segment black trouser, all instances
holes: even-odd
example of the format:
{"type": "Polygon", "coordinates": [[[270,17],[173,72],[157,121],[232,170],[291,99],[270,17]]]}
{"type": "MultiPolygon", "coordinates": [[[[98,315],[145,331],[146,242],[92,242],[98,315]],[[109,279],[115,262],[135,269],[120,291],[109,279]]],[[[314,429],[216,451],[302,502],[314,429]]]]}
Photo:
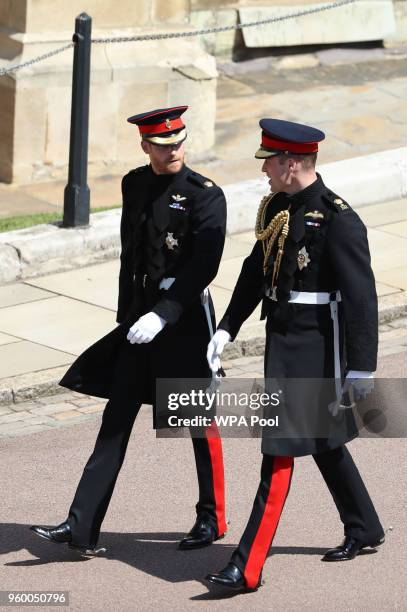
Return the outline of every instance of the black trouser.
{"type": "Polygon", "coordinates": [[[344,526],[344,535],[353,537],[366,544],[373,544],[383,537],[384,531],[366,487],[349,451],[345,445],[330,451],[313,455],[315,461],[330,491],[344,526]]]}
{"type": "MultiPolygon", "coordinates": [[[[126,451],[133,424],[140,408],[140,404],[130,401],[120,394],[117,398],[109,400],[104,411],[101,427],[97,438],[94,450],[85,467],[69,512],[68,521],[71,527],[73,544],[92,548],[96,546],[102,522],[106,513],[126,451]]],[[[196,506],[197,514],[206,517],[216,529],[218,535],[222,535],[226,530],[224,511],[224,485],[222,447],[217,427],[212,427],[205,431],[205,438],[193,438],[193,443],[199,486],[199,500],[196,506]]]]}
{"type": "MultiPolygon", "coordinates": [[[[249,520],[238,547],[233,553],[231,561],[237,565],[244,575],[247,586],[253,588],[257,586],[262,568],[273,540],[289,489],[295,461],[292,457],[279,457],[264,455],[261,470],[261,479],[249,520]]],[[[368,493],[356,466],[348,450],[345,445],[333,450],[313,456],[332,495],[344,527],[345,535],[352,536],[366,544],[374,544],[385,534],[368,493]]]]}

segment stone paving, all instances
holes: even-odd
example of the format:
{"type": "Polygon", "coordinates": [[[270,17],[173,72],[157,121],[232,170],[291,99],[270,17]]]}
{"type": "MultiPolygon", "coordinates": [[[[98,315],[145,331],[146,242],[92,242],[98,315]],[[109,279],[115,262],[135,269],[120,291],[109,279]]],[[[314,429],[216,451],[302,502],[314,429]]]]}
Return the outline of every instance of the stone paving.
{"type": "Polygon", "coordinates": [[[62,393],[38,399],[34,401],[0,406],[0,436],[7,436],[26,435],[69,424],[76,424],[85,421],[102,412],[105,405],[100,399],[73,393],[62,393]]]}
{"type": "MultiPolygon", "coordinates": [[[[0,403],[8,403],[8,390],[15,387],[16,378],[30,376],[32,385],[39,382],[44,373],[56,371],[56,376],[62,377],[62,371],[86,348],[114,328],[117,300],[119,261],[115,260],[70,271],[47,275],[0,287],[0,395],[6,393],[6,400],[1,399],[0,403]]],[[[400,299],[405,299],[407,288],[407,270],[403,263],[407,255],[407,199],[394,202],[388,202],[359,208],[358,212],[368,227],[373,269],[375,273],[380,304],[386,303],[390,305],[400,299]]],[[[211,290],[218,318],[222,315],[229,301],[244,259],[251,250],[253,242],[253,232],[229,235],[218,274],[211,286],[211,290]]],[[[381,332],[386,343],[383,347],[386,355],[402,350],[406,341],[406,327],[403,320],[382,328],[381,332]]],[[[259,322],[259,307],[243,326],[238,341],[249,341],[264,334],[264,327],[259,322]]],[[[228,353],[229,359],[242,355],[235,352],[228,353]]],[[[26,395],[17,401],[32,399],[26,395]]],[[[258,207],[253,206],[253,216],[258,207]]],[[[232,343],[232,351],[238,343],[232,343]]]]}
{"type": "MultiPolygon", "coordinates": [[[[320,159],[324,162],[405,145],[407,135],[407,106],[402,102],[407,96],[407,59],[403,57],[375,62],[315,66],[303,57],[281,59],[279,68],[266,58],[235,64],[222,65],[218,86],[217,137],[213,159],[195,167],[222,184],[259,176],[259,163],[252,155],[258,143],[258,117],[269,114],[292,120],[316,122],[326,131],[331,144],[322,148],[320,159]]],[[[117,298],[118,260],[67,272],[47,275],[0,287],[0,394],[20,377],[35,381],[66,369],[80,352],[114,327],[117,298]]],[[[407,288],[407,272],[404,264],[407,254],[407,199],[361,207],[358,212],[368,227],[373,266],[380,301],[390,303],[405,295],[407,288]]],[[[22,428],[27,433],[88,419],[102,410],[104,405],[100,400],[64,393],[47,397],[25,397],[31,401],[11,404],[12,394],[6,391],[6,405],[0,406],[0,435],[17,435],[22,428]]],[[[60,208],[64,184],[48,183],[22,187],[0,185],[0,216],[60,208]]],[[[253,245],[253,232],[246,232],[228,237],[220,271],[211,288],[218,317],[222,314],[228,302],[243,260],[253,245]]],[[[380,350],[382,356],[403,353],[407,346],[407,318],[402,318],[380,327],[380,350]]],[[[103,177],[92,182],[93,204],[101,206],[118,203],[119,177],[103,177]]],[[[250,357],[231,361],[230,375],[244,375],[245,371],[261,371],[261,359],[250,357]]],[[[259,332],[258,308],[241,331],[240,337],[249,339],[259,332]]],[[[254,202],[253,216],[257,206],[254,202]]]]}
{"type": "MultiPolygon", "coordinates": [[[[27,529],[31,522],[63,520],[82,468],[92,447],[106,400],[65,391],[0,405],[0,430],[4,491],[1,523],[2,589],[71,589],[72,609],[109,609],[140,610],[205,608],[234,611],[247,608],[247,596],[221,600],[205,591],[198,579],[225,564],[245,525],[258,479],[260,456],[256,440],[225,440],[226,476],[231,523],[228,538],[188,558],[177,552],[175,543],[192,523],[194,497],[190,490],[195,478],[189,446],[155,439],[147,406],[141,409],[110,509],[103,526],[102,545],[107,545],[107,557],[85,562],[70,558],[69,553],[36,538],[27,529]],[[161,484],[164,465],[165,483],[161,484]]],[[[407,129],[407,59],[319,66],[305,57],[282,58],[278,66],[265,59],[220,67],[216,132],[213,159],[190,165],[222,185],[259,176],[260,162],[252,158],[259,141],[258,120],[262,115],[315,123],[328,133],[320,155],[322,163],[406,145],[407,129]]],[[[266,568],[266,586],[248,597],[252,610],[337,610],[348,607],[358,611],[405,609],[406,593],[400,568],[405,567],[405,472],[406,445],[404,439],[364,440],[352,442],[352,451],[363,474],[387,532],[387,543],[377,555],[361,555],[353,564],[319,564],[320,555],[341,539],[341,528],[329,495],[309,457],[297,462],[292,492],[266,568]]],[[[56,380],[81,351],[115,325],[118,260],[65,273],[49,275],[0,287],[0,389],[10,381],[27,380],[28,387],[51,374],[56,380]]],[[[379,299],[391,302],[407,292],[407,199],[357,209],[368,228],[379,299]]],[[[0,185],[0,216],[61,211],[65,181],[24,186],[0,185]]],[[[253,232],[229,236],[219,274],[212,287],[218,317],[228,303],[241,263],[253,244],[253,232]]],[[[406,377],[407,315],[380,326],[379,371],[406,377]]],[[[120,202],[120,176],[91,177],[92,206],[110,206],[120,202]]],[[[257,355],[223,361],[228,377],[262,377],[263,358],[257,355]]],[[[249,339],[259,328],[257,309],[241,332],[249,339]]]]}
{"type": "Polygon", "coordinates": [[[217,160],[207,165],[207,173],[219,172],[219,181],[232,182],[231,178],[237,170],[242,180],[255,177],[260,163],[252,157],[259,143],[258,119],[267,116],[315,125],[326,133],[326,141],[320,146],[319,161],[325,163],[405,146],[407,134],[406,108],[401,101],[407,98],[407,59],[325,66],[306,67],[300,65],[300,58],[293,69],[278,70],[264,58],[257,62],[249,62],[244,72],[237,63],[225,67],[227,78],[223,74],[218,83],[217,127],[217,138],[214,151],[217,160]]]}
{"type": "MultiPolygon", "coordinates": [[[[215,145],[211,157],[190,164],[198,171],[222,185],[259,177],[260,162],[253,157],[259,143],[259,118],[267,116],[313,124],[325,130],[327,138],[320,151],[319,162],[324,163],[405,146],[407,135],[407,106],[403,103],[407,96],[407,56],[394,50],[393,58],[388,56],[377,62],[377,49],[365,50],[364,62],[360,62],[360,51],[338,49],[332,63],[309,61],[313,56],[305,54],[281,58],[263,58],[242,62],[230,62],[219,65],[215,145]]],[[[12,185],[0,184],[0,217],[41,212],[61,211],[66,180],[27,185],[12,185]]],[[[120,204],[120,176],[105,175],[97,178],[90,176],[91,206],[104,207],[120,204]]]]}
{"type": "MultiPolygon", "coordinates": [[[[75,425],[99,416],[103,411],[106,402],[102,399],[73,392],[64,392],[44,397],[40,397],[32,401],[0,406],[0,437],[8,437],[23,436],[54,428],[75,425]]],[[[402,317],[388,324],[379,327],[379,364],[381,358],[391,355],[399,355],[404,354],[404,360],[407,356],[407,317],[402,317]]],[[[236,378],[263,378],[263,356],[248,356],[230,360],[223,360],[223,366],[228,377],[236,378]]],[[[407,365],[404,373],[407,377],[407,365]]]]}
{"type": "Polygon", "coordinates": [[[102,529],[99,545],[106,548],[106,554],[86,560],[62,545],[54,545],[35,536],[28,528],[33,524],[57,525],[65,519],[85,464],[94,446],[99,424],[98,418],[73,426],[49,429],[32,435],[2,438],[0,442],[0,457],[2,468],[2,500],[0,506],[0,581],[2,590],[43,591],[69,591],[71,611],[170,612],[196,610],[207,612],[262,612],[269,610],[280,612],[346,612],[387,612],[405,609],[406,595],[405,575],[407,543],[406,512],[406,448],[405,439],[359,439],[351,442],[349,448],[364,479],[386,532],[386,544],[375,553],[366,552],[349,564],[321,564],[321,555],[342,541],[343,528],[328,490],[311,456],[296,459],[291,490],[263,574],[265,585],[255,593],[230,596],[207,588],[203,576],[225,566],[238,543],[248,519],[259,480],[261,457],[259,439],[224,438],[226,506],[230,523],[227,536],[210,547],[191,552],[179,551],[176,544],[194,523],[197,488],[192,446],[188,439],[158,439],[151,427],[151,414],[143,409],[138,416],[130,439],[125,458],[102,529]]]}

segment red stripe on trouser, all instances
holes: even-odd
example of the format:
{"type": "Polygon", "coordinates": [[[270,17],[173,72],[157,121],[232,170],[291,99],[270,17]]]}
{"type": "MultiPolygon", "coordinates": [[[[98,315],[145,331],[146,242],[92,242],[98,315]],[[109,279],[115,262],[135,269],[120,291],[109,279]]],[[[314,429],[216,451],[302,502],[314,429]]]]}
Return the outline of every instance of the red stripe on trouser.
{"type": "Polygon", "coordinates": [[[257,532],[251,548],[244,572],[247,588],[255,588],[258,584],[259,578],[280,519],[286,498],[288,494],[293,464],[293,457],[274,457],[269,493],[267,499],[264,512],[257,532]]]}
{"type": "Polygon", "coordinates": [[[209,427],[205,429],[205,433],[208,444],[212,468],[215,503],[218,531],[218,536],[223,535],[227,530],[225,515],[225,496],[224,473],[222,443],[219,431],[215,421],[209,427]]]}

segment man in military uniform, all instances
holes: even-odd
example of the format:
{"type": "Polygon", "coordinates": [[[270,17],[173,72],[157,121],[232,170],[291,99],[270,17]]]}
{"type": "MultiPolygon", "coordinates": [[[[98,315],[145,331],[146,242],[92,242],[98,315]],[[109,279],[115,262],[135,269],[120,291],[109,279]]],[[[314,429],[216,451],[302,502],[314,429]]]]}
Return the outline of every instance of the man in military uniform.
{"type": "MultiPolygon", "coordinates": [[[[85,351],[69,369],[60,384],[75,391],[108,399],[94,450],[85,467],[66,521],[56,527],[38,526],[30,527],[35,533],[54,542],[68,542],[71,547],[91,554],[95,552],[100,530],[125,454],[133,424],[142,403],[154,404],[156,378],[209,378],[211,373],[206,360],[206,349],[210,336],[208,324],[213,316],[212,300],[203,307],[202,296],[207,296],[206,288],[216,275],[224,246],[226,219],[226,206],[223,191],[211,181],[193,171],[184,164],[184,145],[186,130],[181,116],[188,106],[156,110],[131,117],[127,120],[139,127],[142,148],[150,158],[150,164],[131,171],[122,179],[123,208],[121,222],[121,260],[117,317],[118,327],[85,351]]],[[[199,499],[196,507],[197,519],[191,531],[180,543],[179,548],[186,550],[208,545],[226,533],[222,446],[218,431],[214,425],[203,431],[201,436],[192,438],[199,486],[199,499]]]]}
{"type": "Polygon", "coordinates": [[[345,539],[342,545],[327,552],[323,559],[327,561],[352,560],[364,547],[374,547],[383,542],[384,532],[366,488],[345,444],[357,435],[353,412],[349,409],[330,416],[327,388],[334,392],[333,397],[339,400],[343,379],[347,387],[351,382],[371,377],[376,368],[378,339],[377,299],[365,227],[351,207],[324,185],[321,176],[314,171],[319,142],[325,138],[322,132],[308,126],[279,120],[264,119],[259,122],[262,129],[262,143],[255,157],[265,160],[262,170],[269,176],[272,193],[261,202],[256,224],[256,242],[251,254],[245,260],[228,308],[208,348],[208,358],[211,368],[217,369],[224,345],[235,338],[242,324],[263,299],[262,318],[266,318],[265,387],[277,380],[286,394],[279,415],[295,428],[285,438],[286,429],[274,435],[270,428],[263,430],[261,480],[248,524],[229,564],[220,573],[207,575],[208,582],[236,590],[256,589],[260,583],[262,568],[273,539],[289,489],[295,456],[312,455],[332,495],[344,527],[345,539]],[[330,419],[334,426],[331,435],[329,426],[318,433],[318,425],[330,419]],[[314,436],[307,434],[307,420],[312,420],[314,436]]]}

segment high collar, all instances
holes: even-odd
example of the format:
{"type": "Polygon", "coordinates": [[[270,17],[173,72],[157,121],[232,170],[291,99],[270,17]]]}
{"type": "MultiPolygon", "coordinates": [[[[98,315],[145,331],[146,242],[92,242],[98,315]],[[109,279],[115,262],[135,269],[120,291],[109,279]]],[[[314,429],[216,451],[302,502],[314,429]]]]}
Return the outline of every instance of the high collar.
{"type": "Polygon", "coordinates": [[[167,187],[180,178],[182,178],[188,171],[187,166],[184,164],[181,169],[177,173],[171,174],[156,174],[153,170],[151,163],[148,168],[149,176],[152,181],[158,186],[163,187],[167,187]]]}
{"type": "Polygon", "coordinates": [[[308,200],[313,198],[319,194],[325,187],[325,186],[320,175],[317,172],[317,177],[315,181],[300,191],[292,195],[287,194],[287,201],[293,208],[297,208],[301,205],[306,203],[308,200]]]}

